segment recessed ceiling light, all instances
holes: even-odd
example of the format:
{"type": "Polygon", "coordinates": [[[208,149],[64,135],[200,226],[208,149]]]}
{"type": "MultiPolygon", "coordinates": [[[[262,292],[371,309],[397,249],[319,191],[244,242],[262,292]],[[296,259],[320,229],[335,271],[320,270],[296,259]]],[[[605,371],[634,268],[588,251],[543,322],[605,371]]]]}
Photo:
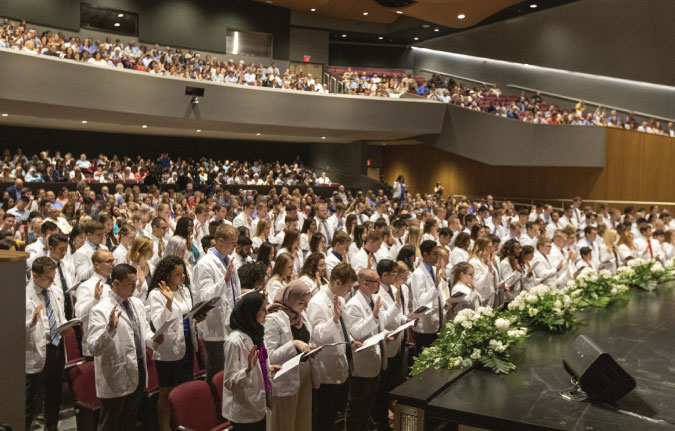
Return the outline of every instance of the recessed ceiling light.
{"type": "Polygon", "coordinates": [[[398,14],[403,14],[403,11],[399,11],[401,10],[395,12],[398,14]]]}
{"type": "Polygon", "coordinates": [[[200,129],[196,129],[196,132],[199,133],[203,130],[200,129]]]}
{"type": "Polygon", "coordinates": [[[10,115],[7,113],[2,113],[2,117],[7,117],[10,115]]]}
{"type": "Polygon", "coordinates": [[[345,38],[348,36],[346,34],[342,34],[341,37],[345,38]]]}
{"type": "Polygon", "coordinates": [[[142,125],[141,127],[145,129],[145,128],[149,127],[146,125],[142,125]]]}
{"type": "Polygon", "coordinates": [[[465,18],[466,16],[464,14],[460,14],[456,17],[459,19],[460,19],[460,20],[465,18]]]}
{"type": "Polygon", "coordinates": [[[121,13],[117,15],[119,18],[125,17],[123,16],[125,15],[121,13]]]}
{"type": "Polygon", "coordinates": [[[273,1],[271,0],[267,0],[266,3],[269,4],[273,4],[273,1]]]}
{"type": "Polygon", "coordinates": [[[363,12],[363,15],[366,16],[368,15],[368,12],[363,12]]]}
{"type": "Polygon", "coordinates": [[[321,139],[324,140],[327,138],[324,136],[322,136],[321,139]]]}
{"type": "Polygon", "coordinates": [[[82,120],[81,122],[82,124],[86,124],[89,122],[86,120],[82,120]]]}
{"type": "Polygon", "coordinates": [[[262,134],[260,133],[256,133],[256,136],[260,136],[262,134]]]}
{"type": "Polygon", "coordinates": [[[377,38],[380,40],[382,40],[385,39],[381,36],[377,38]]]}
{"type": "Polygon", "coordinates": [[[416,41],[419,40],[419,37],[414,37],[415,42],[416,41]]]}
{"type": "Polygon", "coordinates": [[[431,26],[428,24],[423,24],[422,27],[424,28],[428,28],[431,26]]]}
{"type": "Polygon", "coordinates": [[[316,9],[315,8],[311,8],[310,11],[312,12],[316,12],[316,9]]]}
{"type": "Polygon", "coordinates": [[[537,4],[530,4],[530,8],[535,9],[533,8],[537,8],[537,4]]]}
{"type": "Polygon", "coordinates": [[[120,22],[119,24],[118,22],[114,24],[115,27],[119,27],[120,26],[120,22]]]}
{"type": "Polygon", "coordinates": [[[437,28],[436,29],[435,27],[434,32],[438,32],[441,30],[437,28]]]}

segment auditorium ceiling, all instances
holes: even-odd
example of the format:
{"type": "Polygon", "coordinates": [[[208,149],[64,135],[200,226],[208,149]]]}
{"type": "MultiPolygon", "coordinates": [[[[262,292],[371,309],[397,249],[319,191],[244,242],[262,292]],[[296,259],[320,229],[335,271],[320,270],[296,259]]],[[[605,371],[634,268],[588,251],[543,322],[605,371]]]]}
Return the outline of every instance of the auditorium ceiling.
{"type": "Polygon", "coordinates": [[[336,21],[335,32],[331,37],[348,42],[382,42],[411,44],[417,42],[479,26],[497,22],[569,3],[575,0],[384,0],[255,0],[290,9],[297,14],[318,16],[315,24],[306,16],[299,20],[301,24],[294,24],[292,18],[292,25],[325,27],[321,18],[330,18],[336,21]],[[370,23],[371,27],[365,30],[363,24],[370,23]],[[349,31],[349,22],[353,23],[353,31],[349,31]]]}

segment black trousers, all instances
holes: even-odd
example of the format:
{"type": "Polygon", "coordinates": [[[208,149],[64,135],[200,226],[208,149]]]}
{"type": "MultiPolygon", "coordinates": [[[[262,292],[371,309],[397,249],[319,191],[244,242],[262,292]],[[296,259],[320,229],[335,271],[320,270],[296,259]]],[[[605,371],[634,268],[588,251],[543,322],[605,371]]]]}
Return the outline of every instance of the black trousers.
{"type": "Polygon", "coordinates": [[[101,397],[101,415],[98,428],[98,431],[134,431],[138,409],[144,393],[146,377],[142,361],[139,364],[139,384],[136,390],[132,393],[122,397],[112,398],[105,399],[101,397]]]}
{"type": "Polygon", "coordinates": [[[43,400],[43,413],[45,421],[45,425],[44,429],[48,431],[57,430],[59,417],[59,412],[62,400],[62,384],[65,361],[63,340],[57,347],[48,342],[46,349],[46,359],[44,368],[41,372],[33,374],[26,374],[26,396],[25,429],[29,430],[32,424],[40,400],[43,400]]]}
{"type": "Polygon", "coordinates": [[[312,430],[335,431],[336,427],[337,414],[346,410],[349,388],[349,379],[341,384],[321,384],[320,388],[313,391],[313,396],[312,405],[313,409],[312,416],[312,430]]]}
{"type": "Polygon", "coordinates": [[[212,385],[212,379],[216,374],[224,369],[224,341],[204,341],[206,369],[206,380],[210,387],[212,385]]]}
{"type": "Polygon", "coordinates": [[[438,335],[437,333],[433,333],[429,334],[415,332],[414,335],[415,341],[416,355],[420,354],[424,348],[429,347],[436,339],[438,335]]]}
{"type": "Polygon", "coordinates": [[[266,419],[261,420],[261,421],[253,423],[237,423],[231,422],[234,431],[266,431],[266,419]]]}
{"type": "Polygon", "coordinates": [[[365,431],[370,429],[369,421],[373,407],[379,388],[381,377],[381,373],[372,378],[358,377],[350,376],[349,387],[349,394],[346,415],[346,427],[347,431],[365,431]]]}
{"type": "Polygon", "coordinates": [[[401,357],[402,355],[400,351],[395,357],[388,358],[388,362],[387,369],[381,372],[381,380],[371,416],[374,422],[378,424],[378,430],[390,430],[388,417],[389,403],[389,392],[399,385],[400,381],[401,369],[402,364],[401,357]]]}

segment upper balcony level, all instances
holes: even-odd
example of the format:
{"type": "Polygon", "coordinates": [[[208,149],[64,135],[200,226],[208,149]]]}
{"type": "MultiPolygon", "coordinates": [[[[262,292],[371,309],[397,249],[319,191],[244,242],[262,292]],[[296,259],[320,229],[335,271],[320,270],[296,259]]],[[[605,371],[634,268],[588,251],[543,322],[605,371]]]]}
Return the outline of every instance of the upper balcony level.
{"type": "Polygon", "coordinates": [[[78,129],[113,132],[274,141],[342,144],[358,141],[388,143],[423,143],[491,165],[600,167],[605,165],[605,127],[543,125],[524,123],[439,102],[418,98],[387,99],[345,95],[323,94],[192,80],[124,69],[103,67],[0,49],[0,72],[4,78],[0,90],[0,112],[10,114],[0,119],[3,124],[53,128],[78,129]],[[187,86],[205,89],[197,105],[185,92],[187,86]]]}

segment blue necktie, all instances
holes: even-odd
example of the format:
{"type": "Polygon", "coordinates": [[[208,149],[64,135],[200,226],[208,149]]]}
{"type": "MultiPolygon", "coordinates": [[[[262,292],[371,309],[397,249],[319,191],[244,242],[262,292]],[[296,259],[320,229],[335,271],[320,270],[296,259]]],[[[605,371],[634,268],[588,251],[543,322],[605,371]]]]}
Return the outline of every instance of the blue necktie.
{"type": "MultiPolygon", "coordinates": [[[[234,305],[235,304],[237,303],[237,295],[235,285],[235,276],[233,273],[232,277],[229,282],[232,292],[234,305]]],[[[224,262],[226,269],[229,265],[230,260],[228,256],[224,256],[224,262]]]]}
{"type": "Polygon", "coordinates": [[[51,342],[54,346],[58,346],[62,337],[57,329],[56,320],[52,306],[48,294],[47,290],[43,289],[41,292],[44,300],[48,318],[49,324],[49,333],[51,342]]]}

